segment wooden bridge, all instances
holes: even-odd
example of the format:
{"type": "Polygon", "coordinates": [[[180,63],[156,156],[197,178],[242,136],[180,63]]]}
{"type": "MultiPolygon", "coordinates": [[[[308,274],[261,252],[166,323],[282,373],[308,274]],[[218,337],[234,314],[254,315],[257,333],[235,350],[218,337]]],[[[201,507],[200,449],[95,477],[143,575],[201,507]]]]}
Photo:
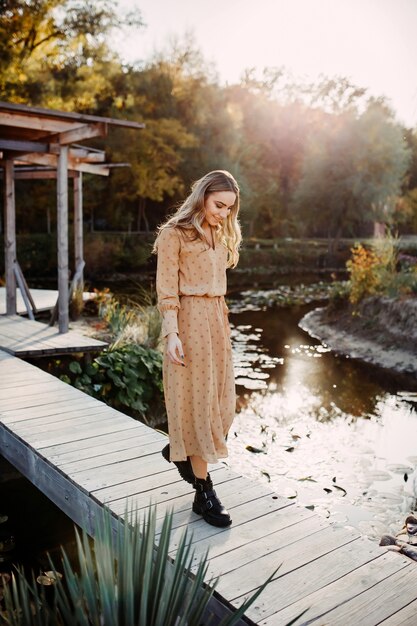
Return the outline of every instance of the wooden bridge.
{"type": "Polygon", "coordinates": [[[104,504],[122,518],[127,496],[134,509],[145,510],[151,502],[158,504],[159,529],[166,510],[174,506],[174,529],[170,553],[175,556],[179,538],[185,526],[192,528],[197,557],[210,548],[208,577],[220,576],[217,598],[223,608],[236,607],[281,564],[274,579],[248,612],[248,622],[266,626],[283,626],[305,611],[295,624],[322,626],[403,626],[415,624],[417,608],[417,565],[400,555],[389,552],[352,530],[334,527],[313,512],[275,494],[269,487],[253,482],[219,463],[212,471],[217,491],[232,515],[233,524],[228,530],[211,527],[191,511],[192,491],[173,468],[162,459],[160,451],[167,439],[163,435],[94,399],[35,367],[5,352],[0,350],[0,453],[74,521],[94,536],[96,516],[104,504]]]}

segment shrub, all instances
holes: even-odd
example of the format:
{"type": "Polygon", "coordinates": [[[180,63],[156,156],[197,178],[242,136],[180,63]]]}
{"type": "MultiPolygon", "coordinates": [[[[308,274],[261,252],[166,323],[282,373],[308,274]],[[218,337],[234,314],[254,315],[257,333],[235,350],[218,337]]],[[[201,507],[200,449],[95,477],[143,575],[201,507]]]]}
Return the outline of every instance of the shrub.
{"type": "MultiPolygon", "coordinates": [[[[126,510],[125,519],[132,519],[130,524],[114,518],[109,510],[105,508],[97,521],[96,535],[91,549],[89,538],[85,531],[81,535],[76,531],[79,572],[74,571],[63,548],[62,551],[63,579],[52,561],[49,577],[53,583],[48,589],[51,593],[46,594],[43,585],[40,591],[33,577],[30,583],[20,569],[12,579],[11,590],[7,584],[4,589],[5,610],[1,615],[1,621],[12,626],[85,626],[89,625],[114,626],[195,626],[212,623],[213,616],[208,606],[217,582],[204,586],[208,565],[207,554],[195,564],[190,535],[186,531],[180,539],[174,563],[169,555],[172,526],[172,512],[165,515],[157,546],[156,510],[150,508],[143,520],[139,520],[137,511],[134,515],[126,510]],[[191,574],[192,568],[197,570],[195,574],[191,574]]],[[[220,626],[233,626],[260,594],[276,572],[274,572],[258,590],[231,615],[223,619],[220,626]]]]}
{"type": "Polygon", "coordinates": [[[159,421],[163,413],[162,356],[160,352],[154,349],[134,344],[127,344],[122,346],[110,348],[94,359],[92,363],[76,360],[69,363],[69,374],[61,375],[60,379],[71,384],[82,391],[134,417],[138,414],[145,423],[149,423],[149,411],[152,415],[158,406],[159,421]]]}

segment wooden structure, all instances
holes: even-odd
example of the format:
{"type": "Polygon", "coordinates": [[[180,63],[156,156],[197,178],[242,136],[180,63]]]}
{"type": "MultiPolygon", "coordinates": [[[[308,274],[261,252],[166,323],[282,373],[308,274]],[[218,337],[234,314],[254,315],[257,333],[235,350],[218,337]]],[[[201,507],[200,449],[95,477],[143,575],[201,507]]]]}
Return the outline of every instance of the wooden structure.
{"type": "Polygon", "coordinates": [[[332,626],[363,625],[414,626],[417,603],[416,564],[403,556],[389,552],[352,530],[333,526],[311,511],[275,494],[268,485],[261,485],[238,474],[219,463],[212,471],[217,491],[233,517],[233,525],[227,529],[220,529],[207,524],[191,511],[192,489],[162,457],[160,451],[166,440],[163,435],[92,398],[33,366],[0,351],[0,453],[78,524],[94,536],[96,516],[105,505],[117,516],[124,517],[127,496],[134,510],[144,511],[151,502],[157,504],[158,530],[166,510],[174,507],[174,530],[171,542],[171,553],[174,558],[179,538],[185,526],[192,530],[196,559],[209,548],[209,578],[220,576],[217,592],[218,614],[237,606],[279,566],[272,582],[248,611],[249,623],[264,626],[284,626],[294,618],[297,625],[332,626]]]}
{"type": "MultiPolygon", "coordinates": [[[[37,313],[48,311],[50,311],[54,308],[57,298],[58,293],[57,290],[51,289],[32,289],[30,291],[35,307],[37,313]]],[[[27,306],[19,289],[16,295],[16,313],[20,315],[27,313],[27,306]]],[[[0,316],[6,314],[6,291],[5,287],[0,287],[0,316]]],[[[92,292],[83,291],[83,301],[86,302],[95,298],[96,294],[92,292]]]]}
{"type": "Polygon", "coordinates": [[[0,321],[0,349],[13,355],[23,358],[82,352],[99,352],[107,347],[107,343],[78,333],[71,330],[63,334],[58,333],[55,328],[39,322],[25,319],[19,316],[1,316],[0,321]]]}
{"type": "MultiPolygon", "coordinates": [[[[74,180],[74,209],[75,273],[77,280],[82,281],[83,262],[82,173],[86,172],[105,176],[109,174],[111,165],[105,164],[105,152],[81,146],[79,142],[96,137],[106,137],[109,126],[137,129],[142,128],[144,124],[116,119],[36,108],[4,102],[0,102],[0,164],[4,169],[5,257],[6,281],[6,315],[16,315],[16,282],[19,278],[19,267],[17,263],[15,213],[15,180],[21,178],[57,178],[57,246],[58,268],[58,310],[59,332],[64,333],[68,331],[69,316],[68,311],[69,300],[68,281],[68,179],[70,175],[74,180]]],[[[24,284],[20,277],[19,287],[24,291],[24,284]]]]}

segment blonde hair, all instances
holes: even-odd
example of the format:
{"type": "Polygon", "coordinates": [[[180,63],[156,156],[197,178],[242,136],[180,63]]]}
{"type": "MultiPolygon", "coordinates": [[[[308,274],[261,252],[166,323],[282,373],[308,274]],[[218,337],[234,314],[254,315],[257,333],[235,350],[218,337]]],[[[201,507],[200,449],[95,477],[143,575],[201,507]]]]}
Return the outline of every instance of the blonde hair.
{"type": "Polygon", "coordinates": [[[217,226],[216,233],[218,240],[226,246],[229,252],[228,257],[227,267],[235,267],[239,259],[239,247],[242,239],[240,226],[237,218],[240,205],[239,187],[233,176],[225,170],[213,170],[193,183],[190,194],[171,217],[157,229],[157,237],[152,252],[157,254],[158,240],[160,233],[166,228],[176,227],[181,230],[183,234],[193,241],[198,238],[207,243],[207,240],[202,226],[205,216],[205,201],[211,193],[222,191],[233,191],[236,195],[236,199],[227,218],[217,226]]]}

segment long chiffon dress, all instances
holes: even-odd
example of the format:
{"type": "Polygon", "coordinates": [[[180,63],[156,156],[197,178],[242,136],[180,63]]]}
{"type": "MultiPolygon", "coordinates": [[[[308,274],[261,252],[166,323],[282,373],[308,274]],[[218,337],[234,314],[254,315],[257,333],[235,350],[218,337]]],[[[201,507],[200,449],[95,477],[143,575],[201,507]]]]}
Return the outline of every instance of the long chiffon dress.
{"type": "Polygon", "coordinates": [[[199,239],[193,240],[177,227],[166,227],[160,232],[157,242],[158,263],[156,285],[159,311],[162,315],[162,334],[164,338],[171,332],[178,332],[183,347],[185,367],[172,363],[164,350],[163,373],[164,392],[168,421],[171,461],[185,460],[187,456],[196,455],[211,463],[228,455],[225,438],[234,418],[236,406],[236,397],[228,315],[228,310],[224,298],[226,291],[226,270],[228,251],[224,244],[216,240],[213,231],[213,246],[199,239]]]}

